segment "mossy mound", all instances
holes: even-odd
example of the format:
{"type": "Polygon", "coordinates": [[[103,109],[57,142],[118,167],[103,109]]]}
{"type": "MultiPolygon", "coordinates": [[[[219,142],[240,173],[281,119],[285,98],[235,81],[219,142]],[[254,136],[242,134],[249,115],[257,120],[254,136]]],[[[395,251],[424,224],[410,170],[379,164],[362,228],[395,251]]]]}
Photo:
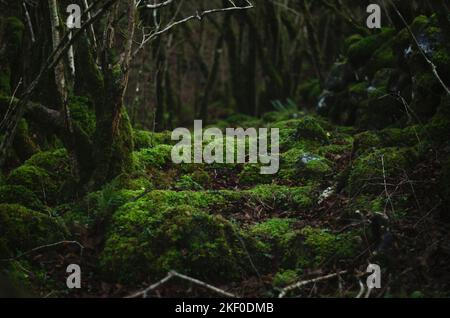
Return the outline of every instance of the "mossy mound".
{"type": "Polygon", "coordinates": [[[8,251],[10,255],[0,255],[4,258],[14,256],[16,252],[22,251],[23,252],[35,247],[46,244],[54,243],[63,239],[67,235],[64,229],[56,219],[42,213],[37,212],[16,204],[0,204],[0,243],[3,247],[3,252],[8,251]]]}
{"type": "Polygon", "coordinates": [[[367,193],[380,194],[384,189],[384,182],[395,182],[396,178],[412,167],[413,163],[416,162],[418,155],[413,148],[396,148],[392,147],[388,148],[378,149],[361,156],[355,161],[348,180],[348,190],[352,193],[367,193]]]}
{"type": "Polygon", "coordinates": [[[275,218],[255,225],[250,229],[250,233],[263,242],[264,249],[281,268],[289,268],[298,273],[306,269],[310,269],[322,265],[327,261],[335,261],[345,259],[352,256],[359,246],[359,242],[357,233],[348,232],[340,234],[334,234],[325,229],[306,227],[299,229],[295,227],[296,221],[293,219],[285,219],[275,218]]]}
{"type": "Polygon", "coordinates": [[[351,63],[357,66],[361,66],[369,60],[372,56],[384,43],[395,35],[395,30],[388,28],[384,28],[379,33],[365,37],[359,40],[358,41],[356,37],[350,46],[349,44],[348,55],[349,59],[351,63]]]}
{"type": "Polygon", "coordinates": [[[174,143],[171,139],[171,131],[159,132],[152,132],[143,130],[139,130],[135,129],[133,132],[133,135],[135,151],[138,151],[145,148],[150,148],[165,144],[170,145],[174,143]]]}
{"type": "Polygon", "coordinates": [[[0,186],[0,202],[4,203],[15,204],[19,204],[31,209],[36,210],[43,210],[44,206],[41,201],[36,195],[36,194],[31,191],[24,186],[10,185],[6,185],[4,186],[0,186]]]}
{"type": "Polygon", "coordinates": [[[53,151],[45,152],[40,152],[34,155],[21,166],[11,172],[7,179],[7,184],[17,186],[22,186],[32,192],[44,203],[48,205],[53,205],[66,199],[65,186],[69,185],[74,179],[72,168],[72,162],[65,148],[53,151]]]}
{"type": "Polygon", "coordinates": [[[227,281],[242,278],[249,269],[247,259],[234,226],[220,216],[213,216],[191,206],[185,205],[164,209],[150,205],[141,204],[137,209],[135,205],[125,206],[115,214],[108,238],[101,256],[101,267],[104,274],[108,276],[113,276],[117,281],[124,282],[140,281],[156,275],[162,275],[171,270],[176,270],[210,281],[227,281]]]}

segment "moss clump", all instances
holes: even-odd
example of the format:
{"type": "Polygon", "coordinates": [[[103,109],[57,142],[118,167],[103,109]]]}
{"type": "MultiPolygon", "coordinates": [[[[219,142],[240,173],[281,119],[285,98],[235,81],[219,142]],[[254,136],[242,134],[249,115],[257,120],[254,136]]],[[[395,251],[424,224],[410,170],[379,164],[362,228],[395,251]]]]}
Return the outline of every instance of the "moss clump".
{"type": "Polygon", "coordinates": [[[299,276],[296,270],[282,270],[278,272],[277,272],[273,278],[272,283],[275,287],[282,288],[289,285],[293,284],[297,281],[299,280],[299,276]]]}
{"type": "Polygon", "coordinates": [[[0,202],[4,203],[13,204],[19,204],[31,209],[36,210],[43,210],[44,206],[40,200],[36,195],[36,194],[31,191],[23,186],[11,185],[7,185],[3,186],[0,186],[0,202]]]}
{"type": "Polygon", "coordinates": [[[309,208],[313,205],[314,189],[312,186],[296,187],[292,187],[277,185],[261,185],[244,192],[250,198],[251,202],[258,204],[259,203],[264,203],[264,204],[277,209],[290,210],[305,209],[309,208]]]}
{"type": "Polygon", "coordinates": [[[321,156],[304,151],[302,147],[296,147],[286,152],[281,155],[281,166],[279,174],[282,179],[286,180],[306,182],[313,180],[319,180],[332,171],[330,162],[321,156]]]}
{"type": "Polygon", "coordinates": [[[32,192],[44,203],[52,205],[62,201],[66,198],[65,187],[74,181],[72,162],[66,150],[64,149],[59,149],[54,151],[40,152],[34,155],[21,166],[11,172],[7,179],[7,184],[12,185],[23,186],[32,192]]]}
{"type": "Polygon", "coordinates": [[[303,139],[316,141],[322,143],[328,142],[328,136],[326,132],[322,127],[318,121],[312,117],[308,116],[299,120],[296,131],[295,135],[296,139],[302,141],[303,139]]]}
{"type": "Polygon", "coordinates": [[[8,255],[2,255],[2,257],[12,257],[16,251],[25,251],[38,246],[56,242],[64,238],[66,233],[62,226],[58,223],[56,219],[44,214],[33,211],[20,205],[12,204],[0,204],[0,238],[3,242],[4,247],[12,254],[8,255]]]}
{"type": "Polygon", "coordinates": [[[247,271],[247,263],[233,225],[221,217],[209,215],[191,206],[183,205],[156,211],[154,206],[141,205],[138,209],[127,204],[114,215],[113,223],[101,257],[101,268],[105,275],[115,277],[116,280],[127,283],[140,281],[154,275],[162,275],[171,270],[177,270],[201,279],[211,281],[234,280],[247,271]]]}
{"type": "Polygon", "coordinates": [[[159,145],[152,148],[143,149],[140,151],[134,153],[136,159],[139,165],[144,168],[154,168],[156,167],[161,169],[168,166],[171,162],[171,156],[172,146],[168,145],[159,145]]]}
{"type": "Polygon", "coordinates": [[[70,96],[69,101],[69,105],[71,117],[74,122],[78,123],[78,126],[90,137],[92,137],[95,131],[96,125],[95,113],[93,111],[93,105],[91,105],[88,98],[80,96],[70,96]]]}
{"type": "Polygon", "coordinates": [[[376,34],[365,37],[359,41],[355,41],[348,49],[348,56],[351,63],[358,66],[363,65],[367,62],[377,49],[381,47],[384,43],[395,35],[395,29],[385,28],[380,31],[382,32],[376,34]]]}
{"type": "Polygon", "coordinates": [[[334,234],[325,229],[319,229],[308,227],[301,230],[301,234],[304,239],[304,245],[306,254],[310,256],[313,264],[318,265],[332,258],[337,259],[344,259],[354,255],[357,244],[357,236],[353,233],[334,234]]]}
{"type": "Polygon", "coordinates": [[[382,192],[384,188],[384,174],[386,177],[386,182],[395,182],[395,178],[402,174],[406,170],[410,169],[412,165],[416,160],[417,154],[412,148],[384,148],[382,149],[378,149],[357,158],[350,174],[348,182],[348,188],[351,193],[369,193],[378,194],[382,192]],[[384,162],[384,173],[383,170],[383,160],[384,162]]]}
{"type": "Polygon", "coordinates": [[[171,131],[161,132],[153,132],[142,130],[134,130],[133,136],[134,140],[135,149],[136,151],[140,150],[144,148],[150,148],[155,147],[159,145],[170,145],[174,142],[171,139],[171,131]]]}
{"type": "Polygon", "coordinates": [[[372,131],[366,131],[364,132],[359,134],[354,137],[354,144],[353,148],[355,153],[360,154],[364,153],[364,152],[373,150],[382,146],[382,142],[380,138],[376,132],[372,131]]]}
{"type": "Polygon", "coordinates": [[[261,165],[257,164],[246,164],[243,169],[239,174],[239,183],[242,185],[254,185],[252,186],[259,184],[270,184],[272,181],[273,176],[261,174],[261,165]]]}

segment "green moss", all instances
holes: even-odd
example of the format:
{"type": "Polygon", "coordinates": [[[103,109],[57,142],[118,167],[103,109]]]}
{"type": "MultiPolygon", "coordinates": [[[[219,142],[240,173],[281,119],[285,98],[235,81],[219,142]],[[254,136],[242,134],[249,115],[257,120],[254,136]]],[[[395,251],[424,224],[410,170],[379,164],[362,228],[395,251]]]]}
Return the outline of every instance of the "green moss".
{"type": "Polygon", "coordinates": [[[384,191],[384,174],[386,177],[386,182],[390,183],[394,182],[397,177],[403,174],[403,172],[408,170],[417,159],[417,155],[413,149],[409,148],[385,148],[381,149],[375,150],[356,159],[349,177],[348,184],[350,193],[371,193],[378,194],[384,191]],[[383,170],[383,160],[384,162],[384,173],[383,170]]]}
{"type": "Polygon", "coordinates": [[[295,136],[296,136],[297,140],[303,140],[303,139],[316,141],[322,143],[328,142],[328,136],[326,132],[322,127],[319,121],[310,116],[306,116],[298,121],[298,123],[295,136]]]}
{"type": "Polygon", "coordinates": [[[159,145],[171,145],[174,143],[171,139],[171,131],[161,132],[153,132],[142,130],[134,130],[133,136],[134,140],[135,149],[136,151],[140,150],[144,148],[150,148],[155,147],[159,145]]]}
{"type": "Polygon", "coordinates": [[[248,266],[233,225],[219,216],[212,216],[188,205],[183,205],[165,209],[159,208],[156,213],[153,206],[144,206],[140,209],[131,209],[124,207],[115,214],[112,227],[101,256],[101,267],[104,274],[122,282],[140,281],[154,275],[163,275],[170,270],[177,270],[204,280],[212,281],[231,280],[239,278],[242,273],[248,270],[248,266]]]}
{"type": "Polygon", "coordinates": [[[0,202],[4,203],[13,204],[19,204],[25,207],[35,210],[43,210],[44,206],[40,200],[36,195],[36,194],[31,191],[23,186],[11,185],[7,185],[3,186],[0,186],[0,202]]]}
{"type": "Polygon", "coordinates": [[[3,224],[0,228],[0,237],[11,254],[9,255],[1,255],[4,257],[11,257],[18,251],[25,251],[38,246],[56,242],[63,239],[66,234],[64,229],[56,219],[44,214],[32,211],[20,205],[8,204],[0,204],[0,224],[3,224]]]}
{"type": "Polygon", "coordinates": [[[257,164],[246,164],[243,169],[239,174],[239,183],[242,185],[249,185],[266,184],[270,184],[272,181],[273,176],[261,174],[261,165],[257,164]]]}
{"type": "Polygon", "coordinates": [[[188,175],[184,175],[178,180],[175,186],[176,189],[181,190],[204,190],[203,186],[201,185],[192,178],[192,176],[188,175]]]}
{"type": "Polygon", "coordinates": [[[358,154],[364,153],[364,152],[373,150],[382,146],[382,141],[376,132],[372,131],[365,131],[365,132],[358,134],[354,137],[354,152],[358,154]]]}
{"type": "Polygon", "coordinates": [[[286,152],[281,155],[281,166],[279,176],[284,180],[298,181],[305,182],[312,180],[319,180],[332,171],[330,165],[332,164],[322,157],[305,151],[299,147],[298,148],[294,148],[286,152]]]}
{"type": "Polygon", "coordinates": [[[32,192],[44,203],[51,205],[63,201],[66,197],[66,186],[70,185],[74,180],[72,162],[66,150],[64,149],[59,149],[54,151],[40,152],[34,155],[21,166],[12,171],[8,177],[7,183],[11,185],[23,186],[32,192]]]}
{"type": "Polygon", "coordinates": [[[147,168],[153,168],[155,167],[160,168],[167,167],[171,162],[171,156],[172,146],[166,145],[159,145],[152,148],[147,148],[135,153],[134,154],[140,166],[147,168]]]}
{"type": "Polygon", "coordinates": [[[348,50],[348,56],[351,63],[355,65],[363,65],[367,62],[377,49],[381,47],[384,43],[395,35],[395,30],[388,28],[383,28],[379,33],[365,37],[351,45],[348,50]]]}
{"type": "Polygon", "coordinates": [[[299,276],[296,270],[282,270],[278,272],[277,272],[274,277],[272,281],[272,283],[275,287],[282,288],[295,283],[295,282],[299,280],[299,276]]]}
{"type": "Polygon", "coordinates": [[[251,228],[251,234],[259,236],[265,239],[277,241],[282,241],[284,237],[292,232],[292,228],[293,220],[291,219],[287,219],[273,218],[261,223],[257,224],[251,228]]]}
{"type": "Polygon", "coordinates": [[[354,95],[363,96],[367,96],[367,90],[369,86],[369,83],[367,82],[361,82],[353,84],[349,88],[349,93],[354,95]]]}
{"type": "Polygon", "coordinates": [[[72,120],[78,123],[79,127],[89,136],[92,137],[95,131],[96,125],[95,113],[93,111],[93,105],[90,105],[89,99],[85,97],[77,96],[70,96],[69,101],[69,106],[72,120]]]}
{"type": "Polygon", "coordinates": [[[251,200],[255,203],[263,203],[277,209],[289,210],[304,209],[310,208],[313,204],[314,191],[314,187],[310,186],[298,187],[291,187],[276,185],[260,185],[250,190],[243,192],[249,195],[251,200]]]}
{"type": "Polygon", "coordinates": [[[301,234],[304,238],[304,246],[306,247],[307,253],[312,256],[313,263],[317,265],[321,264],[325,261],[332,259],[330,258],[339,259],[343,259],[348,258],[354,255],[357,244],[356,235],[353,233],[333,234],[325,229],[319,229],[308,227],[301,230],[301,234]]]}

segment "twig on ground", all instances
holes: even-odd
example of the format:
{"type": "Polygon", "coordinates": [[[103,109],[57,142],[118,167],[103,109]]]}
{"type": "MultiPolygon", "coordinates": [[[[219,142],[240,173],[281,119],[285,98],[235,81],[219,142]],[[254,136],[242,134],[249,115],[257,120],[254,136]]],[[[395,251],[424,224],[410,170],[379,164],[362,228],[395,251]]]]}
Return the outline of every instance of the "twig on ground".
{"type": "Polygon", "coordinates": [[[311,283],[314,283],[330,279],[347,273],[346,269],[342,271],[324,276],[323,276],[309,280],[301,281],[283,288],[280,294],[279,293],[279,298],[283,298],[289,292],[293,290],[301,287],[311,283]]]}
{"type": "Polygon", "coordinates": [[[158,282],[141,291],[135,293],[125,298],[136,298],[141,297],[146,298],[149,292],[159,287],[164,284],[170,280],[174,277],[177,277],[195,284],[213,291],[223,296],[231,298],[237,298],[237,296],[228,292],[199,280],[179,273],[175,271],[170,271],[167,276],[158,282]]]}

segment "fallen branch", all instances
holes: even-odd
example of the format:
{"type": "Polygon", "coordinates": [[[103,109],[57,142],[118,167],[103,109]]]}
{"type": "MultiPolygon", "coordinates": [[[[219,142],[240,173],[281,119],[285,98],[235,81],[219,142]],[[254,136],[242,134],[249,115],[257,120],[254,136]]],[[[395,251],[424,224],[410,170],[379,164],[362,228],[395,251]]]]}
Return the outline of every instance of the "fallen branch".
{"type": "Polygon", "coordinates": [[[288,286],[282,289],[281,292],[278,297],[283,298],[289,292],[295,289],[297,289],[308,284],[313,283],[314,283],[330,279],[347,273],[347,271],[346,270],[335,273],[309,280],[301,281],[294,284],[288,286]]]}
{"type": "Polygon", "coordinates": [[[167,276],[143,290],[126,297],[124,298],[136,298],[140,297],[147,298],[148,293],[153,290],[157,288],[171,280],[172,278],[177,277],[195,284],[213,291],[223,296],[231,298],[237,298],[237,296],[211,285],[199,280],[179,273],[175,271],[170,271],[167,276]]]}

